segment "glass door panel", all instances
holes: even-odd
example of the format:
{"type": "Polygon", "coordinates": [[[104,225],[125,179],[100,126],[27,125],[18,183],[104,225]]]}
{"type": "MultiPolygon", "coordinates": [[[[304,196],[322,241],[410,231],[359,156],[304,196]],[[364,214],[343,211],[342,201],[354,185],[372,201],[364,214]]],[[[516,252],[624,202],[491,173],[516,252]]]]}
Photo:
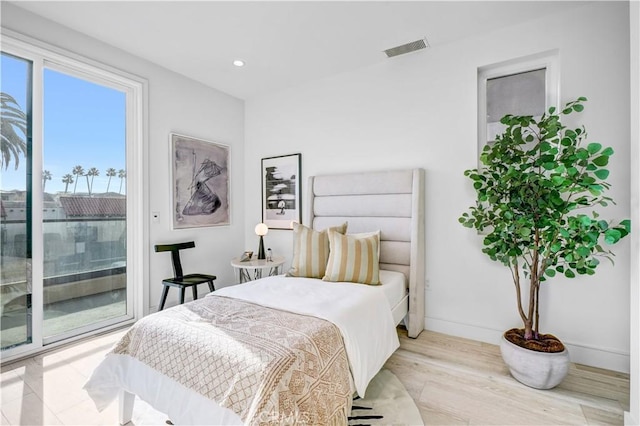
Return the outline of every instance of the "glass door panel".
{"type": "Polygon", "coordinates": [[[32,273],[31,202],[31,96],[32,62],[2,53],[0,90],[1,94],[1,128],[0,205],[0,338],[2,350],[32,342],[32,273]]]}
{"type": "Polygon", "coordinates": [[[127,315],[126,243],[126,94],[122,91],[53,69],[44,68],[44,96],[43,215],[44,272],[43,293],[44,315],[43,334],[45,342],[67,337],[102,325],[106,322],[127,315]]]}

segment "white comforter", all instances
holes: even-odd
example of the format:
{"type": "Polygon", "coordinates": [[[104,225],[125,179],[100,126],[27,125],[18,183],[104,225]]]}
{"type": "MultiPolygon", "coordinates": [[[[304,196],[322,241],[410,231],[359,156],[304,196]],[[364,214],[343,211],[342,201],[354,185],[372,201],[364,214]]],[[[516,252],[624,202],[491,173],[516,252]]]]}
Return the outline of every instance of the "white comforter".
{"type": "Polygon", "coordinates": [[[356,389],[359,395],[363,398],[369,382],[378,372],[387,360],[399,346],[399,342],[387,300],[380,287],[360,284],[326,282],[316,279],[275,276],[235,286],[227,287],[210,294],[228,296],[275,308],[297,313],[311,315],[327,320],[335,324],[342,333],[356,389]]]}
{"type": "MultiPolygon", "coordinates": [[[[220,295],[244,300],[265,306],[302,314],[311,315],[330,321],[338,327],[342,333],[356,390],[360,396],[364,396],[368,384],[381,368],[392,353],[400,346],[388,302],[380,287],[349,283],[330,283],[315,279],[275,276],[221,289],[207,296],[220,295]]],[[[239,418],[229,410],[220,406],[126,355],[109,354],[97,368],[85,386],[99,409],[106,407],[118,394],[121,389],[134,393],[160,411],[169,415],[174,422],[189,424],[217,423],[232,424],[241,423],[239,418]]]]}

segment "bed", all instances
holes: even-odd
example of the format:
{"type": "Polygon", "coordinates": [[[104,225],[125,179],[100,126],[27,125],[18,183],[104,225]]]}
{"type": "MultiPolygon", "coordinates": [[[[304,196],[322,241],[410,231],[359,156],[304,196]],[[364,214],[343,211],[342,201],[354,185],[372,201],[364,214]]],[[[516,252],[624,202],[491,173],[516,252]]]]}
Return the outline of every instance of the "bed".
{"type": "Polygon", "coordinates": [[[369,382],[399,345],[395,325],[404,321],[410,337],[417,337],[424,328],[424,170],[414,169],[310,177],[307,190],[309,202],[306,219],[307,227],[318,232],[348,223],[348,238],[329,230],[331,236],[351,241],[351,234],[365,235],[368,241],[375,232],[379,259],[379,285],[366,285],[334,280],[328,282],[315,278],[275,276],[221,289],[201,299],[148,316],[137,322],[98,366],[85,387],[100,410],[119,397],[121,425],[130,421],[135,394],[179,424],[279,424],[283,423],[344,424],[349,414],[353,393],[364,396],[369,382]]]}

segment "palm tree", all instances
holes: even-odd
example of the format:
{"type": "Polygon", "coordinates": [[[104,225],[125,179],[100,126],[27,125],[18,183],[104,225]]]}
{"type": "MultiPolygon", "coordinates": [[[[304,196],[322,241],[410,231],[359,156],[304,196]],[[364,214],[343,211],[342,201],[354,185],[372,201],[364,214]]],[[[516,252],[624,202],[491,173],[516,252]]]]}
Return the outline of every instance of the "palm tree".
{"type": "Polygon", "coordinates": [[[45,191],[46,181],[52,179],[52,175],[50,171],[44,169],[42,177],[43,181],[43,194],[45,191]]]}
{"type": "Polygon", "coordinates": [[[89,183],[88,177],[91,176],[91,183],[89,189],[89,194],[93,193],[92,192],[93,187],[93,183],[95,176],[99,176],[99,171],[97,168],[93,167],[89,169],[86,176],[87,176],[87,182],[89,183]]]}
{"type": "Polygon", "coordinates": [[[65,174],[62,179],[62,182],[65,183],[65,191],[63,192],[67,193],[68,189],[68,185],[74,182],[74,179],[72,175],[70,174],[65,174]]]}
{"type": "Polygon", "coordinates": [[[78,165],[77,165],[73,168],[72,173],[72,174],[77,176],[75,181],[74,188],[74,194],[76,193],[77,181],[78,183],[79,177],[84,175],[84,170],[82,166],[78,165]]]}
{"type": "Polygon", "coordinates": [[[120,169],[118,172],[118,176],[120,179],[120,186],[119,193],[121,193],[122,189],[123,179],[126,178],[126,172],[124,169],[120,169]]]}
{"type": "Polygon", "coordinates": [[[0,165],[7,169],[11,161],[15,161],[15,170],[19,165],[19,159],[20,155],[26,156],[27,152],[26,136],[27,134],[27,117],[13,97],[6,93],[0,91],[0,165]]]}
{"type": "Polygon", "coordinates": [[[106,192],[108,193],[109,191],[110,184],[111,178],[116,176],[116,170],[113,168],[108,168],[106,171],[106,176],[108,176],[108,183],[106,192]]]}

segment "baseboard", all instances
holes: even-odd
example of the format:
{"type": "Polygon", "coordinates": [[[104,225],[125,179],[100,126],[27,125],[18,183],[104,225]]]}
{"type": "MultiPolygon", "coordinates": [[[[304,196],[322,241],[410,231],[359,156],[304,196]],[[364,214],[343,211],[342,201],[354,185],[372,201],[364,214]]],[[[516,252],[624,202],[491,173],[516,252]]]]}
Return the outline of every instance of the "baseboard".
{"type": "MultiPolygon", "coordinates": [[[[630,354],[614,349],[591,346],[569,341],[562,341],[569,351],[572,362],[586,365],[625,373],[629,373],[630,367],[630,354]]],[[[425,329],[454,336],[461,337],[498,345],[504,330],[499,330],[482,327],[474,325],[428,317],[425,317],[425,329]]]]}
{"type": "Polygon", "coordinates": [[[624,425],[627,426],[638,426],[640,425],[640,421],[637,419],[633,418],[630,412],[626,411],[624,413],[624,425]]]}

